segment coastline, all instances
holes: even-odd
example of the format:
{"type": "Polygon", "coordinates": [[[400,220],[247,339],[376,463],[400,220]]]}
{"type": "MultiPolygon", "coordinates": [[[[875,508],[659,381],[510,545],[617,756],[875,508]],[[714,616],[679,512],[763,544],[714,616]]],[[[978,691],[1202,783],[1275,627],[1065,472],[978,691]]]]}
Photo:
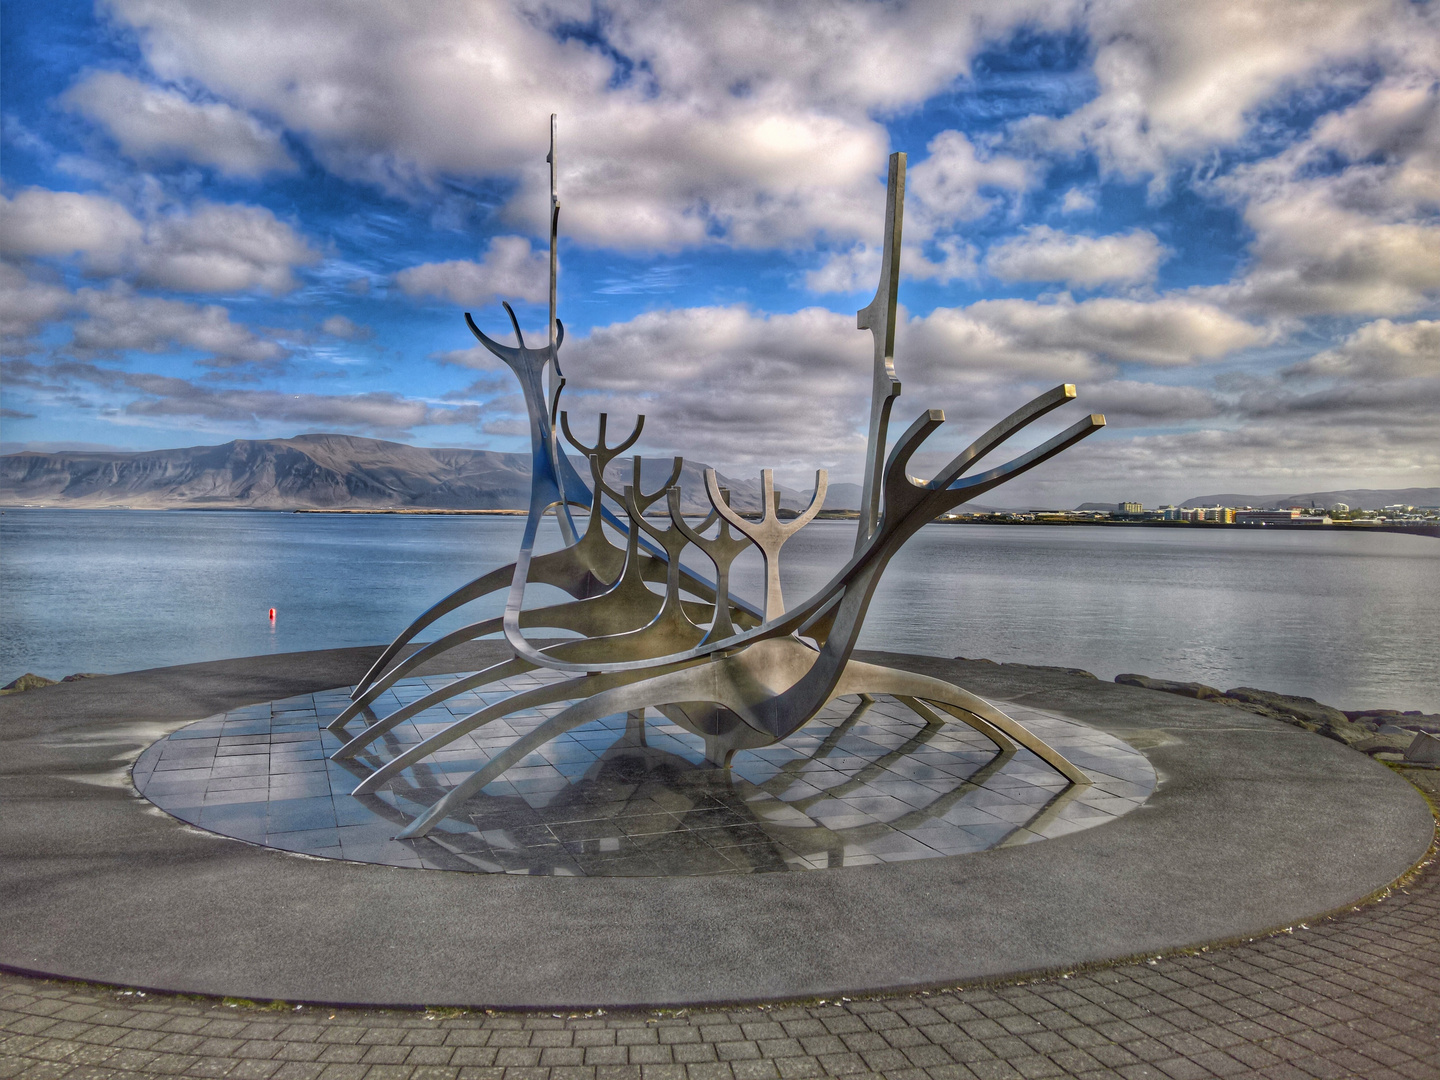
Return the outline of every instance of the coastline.
{"type": "MultiPolygon", "coordinates": [[[[999,515],[976,516],[962,519],[940,518],[926,524],[954,526],[1066,527],[1143,528],[1206,530],[1339,532],[1363,533],[1384,532],[1440,538],[1440,522],[1423,524],[1332,522],[1325,524],[1271,522],[1259,523],[1112,520],[1091,518],[1056,518],[1019,520],[999,515]]],[[[413,507],[291,507],[215,506],[161,506],[149,507],[125,505],[77,506],[18,504],[0,504],[0,514],[14,510],[63,511],[131,511],[148,512],[361,515],[525,517],[528,509],[468,509],[413,507]]],[[[823,510],[816,518],[823,521],[852,521],[858,519],[858,512],[849,510],[823,510]]],[[[782,519],[796,515],[787,509],[780,514],[782,519]]],[[[652,513],[647,517],[664,518],[666,514],[652,513]]],[[[574,516],[587,516],[583,510],[574,516]]]]}

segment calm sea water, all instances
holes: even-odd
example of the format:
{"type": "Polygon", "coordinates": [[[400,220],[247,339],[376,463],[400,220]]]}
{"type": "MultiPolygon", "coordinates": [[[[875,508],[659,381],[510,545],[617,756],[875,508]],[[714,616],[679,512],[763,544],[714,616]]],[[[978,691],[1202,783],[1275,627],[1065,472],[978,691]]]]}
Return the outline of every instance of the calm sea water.
{"type": "MultiPolygon", "coordinates": [[[[1108,680],[1121,671],[1206,682],[1223,688],[1248,685],[1311,696],[1342,708],[1386,707],[1440,712],[1440,544],[1432,538],[1384,534],[935,525],[924,528],[889,569],[868,618],[862,645],[951,656],[1083,667],[1108,680]]],[[[30,670],[54,678],[77,671],[111,672],[272,652],[381,643],[433,601],[486,569],[511,561],[524,522],[517,518],[186,512],[6,510],[0,517],[0,682],[30,670]]],[[[842,565],[853,543],[853,524],[815,522],[785,548],[783,575],[788,600],[799,601],[842,565]]],[[[499,595],[437,625],[437,633],[501,610],[499,595]]],[[[758,561],[737,567],[737,591],[755,597],[760,577],[758,561]]]]}

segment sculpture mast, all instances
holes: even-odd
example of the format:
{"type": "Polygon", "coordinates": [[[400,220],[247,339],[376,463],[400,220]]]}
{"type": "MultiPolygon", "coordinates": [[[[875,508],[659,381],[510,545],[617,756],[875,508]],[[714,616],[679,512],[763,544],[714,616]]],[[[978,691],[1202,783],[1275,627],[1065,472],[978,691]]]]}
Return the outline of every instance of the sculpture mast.
{"type": "Polygon", "coordinates": [[[896,376],[894,364],[894,347],[906,162],[906,155],[898,152],[890,155],[881,269],[876,294],[869,305],[857,312],[857,328],[871,330],[874,346],[874,360],[871,407],[867,440],[865,469],[855,549],[858,553],[875,531],[880,517],[881,483],[887,443],[888,425],[894,402],[901,392],[901,384],[896,376]]]}
{"type": "Polygon", "coordinates": [[[557,331],[558,221],[560,207],[557,190],[556,134],[557,114],[550,114],[550,150],[547,156],[550,172],[549,263],[549,310],[548,327],[549,376],[548,441],[554,474],[558,483],[561,500],[555,511],[566,547],[576,542],[576,534],[566,498],[564,470],[560,459],[562,454],[556,432],[558,400],[566,381],[559,366],[557,331]]]}

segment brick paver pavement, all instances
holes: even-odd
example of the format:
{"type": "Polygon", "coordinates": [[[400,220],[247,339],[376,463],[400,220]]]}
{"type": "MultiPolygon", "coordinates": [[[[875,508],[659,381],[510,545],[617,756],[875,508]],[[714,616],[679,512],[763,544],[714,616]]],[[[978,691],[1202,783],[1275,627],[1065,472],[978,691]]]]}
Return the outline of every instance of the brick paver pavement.
{"type": "MultiPolygon", "coordinates": [[[[1205,1077],[1440,1079],[1440,869],[1432,859],[1418,874],[1377,902],[1262,939],[1194,954],[1175,955],[1035,980],[880,998],[641,1013],[500,1013],[454,1010],[418,1012],[256,1004],[144,993],[0,974],[0,1078],[81,1080],[152,1076],[280,1080],[760,1080],[824,1077],[953,1080],[1056,1077],[1190,1080],[1205,1077]]],[[[1434,799],[1440,795],[1440,771],[1406,771],[1434,799]]]]}

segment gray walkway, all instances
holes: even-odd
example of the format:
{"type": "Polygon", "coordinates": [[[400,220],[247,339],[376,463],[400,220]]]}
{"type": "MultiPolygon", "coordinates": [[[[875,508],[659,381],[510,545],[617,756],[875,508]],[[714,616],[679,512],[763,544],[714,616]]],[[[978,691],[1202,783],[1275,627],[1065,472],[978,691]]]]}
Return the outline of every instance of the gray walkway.
{"type": "MultiPolygon", "coordinates": [[[[955,680],[992,699],[1079,720],[1143,750],[1161,781],[1143,807],[1100,827],[1036,843],[967,855],[819,871],[706,877],[546,877],[431,872],[302,857],[217,836],[182,824],[134,793],[128,767],[153,740],[200,716],[353,682],[375,650],[337,650],[159,669],[40,689],[0,701],[0,965],[30,973],[179,992],[358,1005],[640,1008],[901,992],[1075,967],[1251,936],[1348,906],[1403,875],[1429,845],[1434,823],[1422,797],[1388,769],[1328,739],[1224,706],[1044,669],[893,655],[882,660],[955,680]]],[[[486,643],[456,666],[481,666],[486,643]]]]}
{"type": "MultiPolygon", "coordinates": [[[[1144,1078],[1258,1077],[1432,1080],[1440,1075],[1440,871],[1432,860],[1416,877],[1381,900],[1323,921],[1236,946],[1021,983],[883,998],[780,1004],[733,1010],[588,1014],[389,1011],[272,1005],[163,996],[0,974],[0,1077],[33,1080],[160,1076],[348,1080],[422,1080],[472,1077],[487,1080],[769,1080],[824,1077],[948,1080],[1062,1076],[1144,1078]]],[[[1440,772],[1413,770],[1409,779],[1440,799],[1440,772]]]]}

